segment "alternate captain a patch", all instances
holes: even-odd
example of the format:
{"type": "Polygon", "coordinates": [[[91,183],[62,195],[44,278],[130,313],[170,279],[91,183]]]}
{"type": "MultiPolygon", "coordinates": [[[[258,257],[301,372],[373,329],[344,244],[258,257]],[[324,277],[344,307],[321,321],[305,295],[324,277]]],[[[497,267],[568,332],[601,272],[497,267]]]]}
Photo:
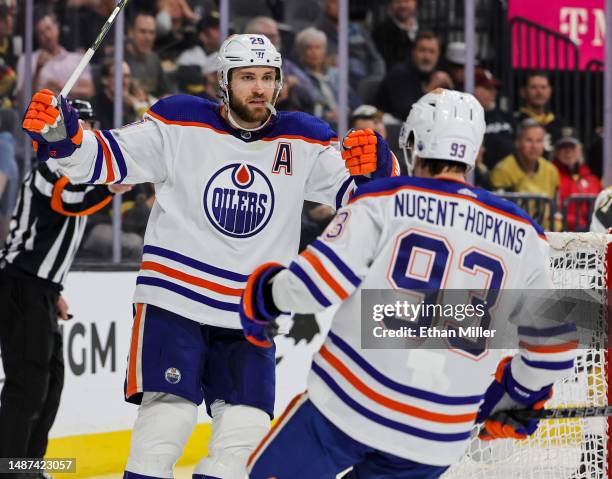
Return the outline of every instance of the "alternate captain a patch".
{"type": "Polygon", "coordinates": [[[236,163],[224,167],[212,175],[205,188],[203,202],[206,217],[213,227],[223,234],[235,238],[244,238],[252,236],[262,231],[271,218],[274,207],[274,193],[271,183],[264,173],[254,166],[240,163],[236,163]]]}
{"type": "Polygon", "coordinates": [[[286,175],[292,176],[292,153],[291,144],[286,142],[279,142],[276,152],[275,160],[272,169],[272,174],[279,174],[283,170],[286,175]]]}

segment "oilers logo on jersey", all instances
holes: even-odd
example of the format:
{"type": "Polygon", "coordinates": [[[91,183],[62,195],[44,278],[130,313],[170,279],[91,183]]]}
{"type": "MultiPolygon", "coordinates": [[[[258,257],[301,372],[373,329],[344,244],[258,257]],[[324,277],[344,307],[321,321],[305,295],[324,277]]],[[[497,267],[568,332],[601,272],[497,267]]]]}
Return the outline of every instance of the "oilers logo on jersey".
{"type": "Polygon", "coordinates": [[[224,235],[236,238],[244,238],[252,236],[258,233],[266,226],[272,215],[274,207],[274,193],[271,183],[262,171],[251,165],[237,163],[225,166],[211,177],[206,186],[204,193],[203,203],[205,214],[212,226],[224,235]]]}

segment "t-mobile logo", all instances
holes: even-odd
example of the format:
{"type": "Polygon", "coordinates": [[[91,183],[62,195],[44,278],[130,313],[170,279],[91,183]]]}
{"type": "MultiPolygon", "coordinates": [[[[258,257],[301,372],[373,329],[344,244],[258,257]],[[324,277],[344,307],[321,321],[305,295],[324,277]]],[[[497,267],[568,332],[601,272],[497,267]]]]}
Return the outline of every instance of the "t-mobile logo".
{"type": "Polygon", "coordinates": [[[560,9],[560,25],[559,29],[561,33],[565,34],[578,46],[582,45],[584,37],[588,35],[592,47],[598,47],[604,45],[605,35],[605,19],[604,10],[595,8],[590,10],[586,8],[572,7],[564,7],[560,9]],[[592,27],[589,19],[592,18],[592,27]]]}

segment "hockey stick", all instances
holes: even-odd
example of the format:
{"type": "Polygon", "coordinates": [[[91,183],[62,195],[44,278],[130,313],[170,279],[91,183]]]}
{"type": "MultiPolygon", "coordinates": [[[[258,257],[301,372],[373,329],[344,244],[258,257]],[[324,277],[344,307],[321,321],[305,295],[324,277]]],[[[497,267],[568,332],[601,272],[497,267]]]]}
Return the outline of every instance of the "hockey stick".
{"type": "Polygon", "coordinates": [[[564,408],[541,409],[539,410],[525,409],[502,411],[506,414],[519,420],[528,420],[532,419],[543,420],[550,420],[565,419],[580,418],[601,417],[612,416],[612,405],[606,405],[608,406],[590,407],[564,408]]]}
{"type": "Polygon", "coordinates": [[[103,41],[111,27],[116,17],[126,5],[129,0],[120,0],[119,2],[109,17],[91,46],[84,54],[76,68],[71,75],[60,93],[60,96],[66,98],[69,93],[87,65],[88,65],[92,57],[103,41]]]}

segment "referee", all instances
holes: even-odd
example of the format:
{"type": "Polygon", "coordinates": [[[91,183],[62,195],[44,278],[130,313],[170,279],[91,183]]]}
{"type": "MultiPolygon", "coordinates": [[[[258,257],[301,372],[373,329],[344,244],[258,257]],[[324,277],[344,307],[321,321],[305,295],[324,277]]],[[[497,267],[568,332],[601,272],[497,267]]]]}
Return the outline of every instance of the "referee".
{"type": "MultiPolygon", "coordinates": [[[[37,164],[21,185],[19,199],[11,220],[10,230],[0,256],[0,302],[3,312],[0,318],[0,348],[5,374],[5,382],[0,397],[0,458],[43,458],[46,451],[49,431],[53,423],[59,406],[64,377],[63,347],[57,319],[69,320],[68,306],[61,294],[63,284],[82,238],[88,215],[100,210],[112,200],[112,193],[122,193],[132,188],[124,185],[99,186],[73,185],[58,173],[53,161],[37,164]]],[[[88,102],[73,100],[71,104],[77,111],[85,129],[93,118],[93,110],[88,102]]]]}

